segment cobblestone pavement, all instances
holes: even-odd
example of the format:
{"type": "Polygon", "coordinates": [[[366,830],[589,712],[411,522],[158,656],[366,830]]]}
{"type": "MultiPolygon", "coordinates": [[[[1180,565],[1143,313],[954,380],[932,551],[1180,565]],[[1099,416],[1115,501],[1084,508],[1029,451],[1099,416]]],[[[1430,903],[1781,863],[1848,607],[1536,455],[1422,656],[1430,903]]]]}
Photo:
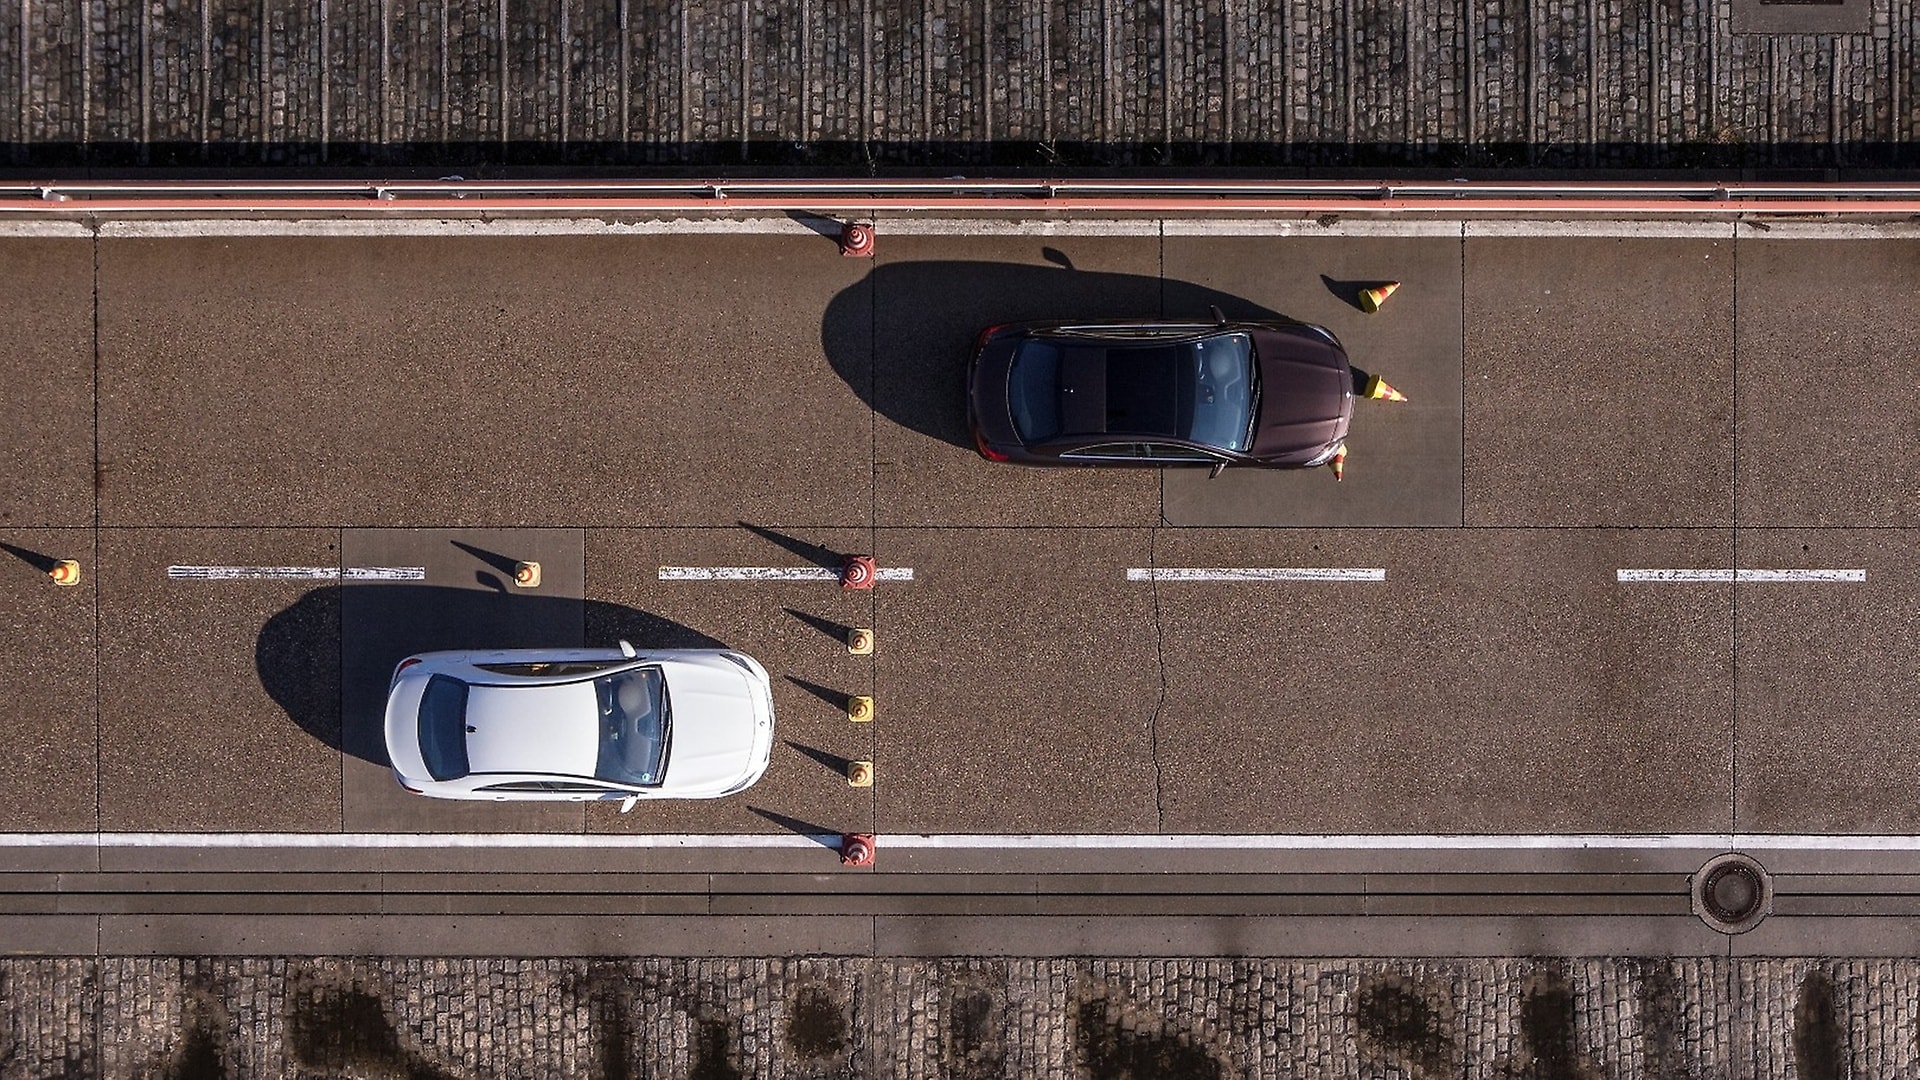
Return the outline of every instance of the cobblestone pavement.
{"type": "Polygon", "coordinates": [[[896,960],[858,959],[591,961],[268,959],[81,959],[0,961],[6,1028],[0,1034],[0,1076],[205,1077],[885,1077],[972,1080],[1037,1077],[1185,1080],[1210,1077],[1767,1078],[1914,1077],[1920,961],[1703,960],[1255,961],[896,960]]]}
{"type": "Polygon", "coordinates": [[[751,164],[862,171],[888,165],[1101,165],[1846,167],[1920,163],[1920,4],[1905,0],[1759,6],[1762,0],[516,0],[27,0],[0,6],[0,166],[316,164],[717,166],[751,164]],[[1755,25],[1853,32],[1748,33],[1755,25]]]}

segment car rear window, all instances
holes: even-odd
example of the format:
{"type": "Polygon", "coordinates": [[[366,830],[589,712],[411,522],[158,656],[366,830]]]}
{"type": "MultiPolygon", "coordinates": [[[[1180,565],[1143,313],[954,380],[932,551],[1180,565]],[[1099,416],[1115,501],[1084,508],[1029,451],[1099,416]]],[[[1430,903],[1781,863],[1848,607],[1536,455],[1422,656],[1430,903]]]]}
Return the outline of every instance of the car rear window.
{"type": "Polygon", "coordinates": [[[429,681],[421,700],[418,729],[420,750],[428,773],[436,781],[448,781],[466,776],[470,771],[465,735],[468,687],[464,682],[446,675],[434,675],[429,681]]]}
{"type": "Polygon", "coordinates": [[[1060,433],[1060,347],[1045,341],[1031,340],[1022,344],[1013,359],[1009,378],[1008,399],[1015,429],[1023,441],[1030,443],[1052,438],[1060,433]]]}

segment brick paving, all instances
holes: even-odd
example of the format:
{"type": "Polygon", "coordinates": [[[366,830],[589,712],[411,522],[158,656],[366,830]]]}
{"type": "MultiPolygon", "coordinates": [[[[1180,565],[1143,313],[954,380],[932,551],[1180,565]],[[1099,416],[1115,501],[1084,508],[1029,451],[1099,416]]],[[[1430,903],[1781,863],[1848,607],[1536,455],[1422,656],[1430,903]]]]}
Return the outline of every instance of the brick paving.
{"type": "Polygon", "coordinates": [[[1920,961],[1529,959],[1422,961],[744,959],[740,960],[115,959],[0,960],[0,1075],[82,1077],[864,1077],[939,1080],[1285,1077],[1521,1078],[1826,1078],[1914,1076],[1920,961]]]}
{"type": "MultiPolygon", "coordinates": [[[[0,6],[0,166],[400,165],[769,166],[863,171],[889,166],[1090,166],[1854,168],[1920,163],[1920,5],[1911,0],[1849,0],[1859,33],[1743,33],[1748,0],[508,0],[26,0],[0,6]]],[[[1771,19],[1809,8],[1772,5],[1771,19]]]]}

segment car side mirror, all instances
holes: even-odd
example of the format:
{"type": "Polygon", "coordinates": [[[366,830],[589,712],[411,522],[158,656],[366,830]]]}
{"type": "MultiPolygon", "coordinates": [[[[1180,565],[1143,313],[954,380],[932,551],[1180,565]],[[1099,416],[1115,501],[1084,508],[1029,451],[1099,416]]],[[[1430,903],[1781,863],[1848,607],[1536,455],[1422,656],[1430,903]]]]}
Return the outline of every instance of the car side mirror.
{"type": "Polygon", "coordinates": [[[1211,468],[1209,474],[1209,479],[1216,478],[1222,474],[1228,466],[1228,462],[1224,461],[1217,461],[1211,468]]]}
{"type": "Polygon", "coordinates": [[[636,657],[637,653],[634,646],[622,638],[618,643],[621,651],[625,658],[632,659],[636,657]]]}
{"type": "Polygon", "coordinates": [[[624,814],[631,812],[639,800],[639,796],[635,795],[629,795],[622,800],[619,813],[624,814]]]}
{"type": "Polygon", "coordinates": [[[1216,324],[1221,325],[1225,325],[1228,321],[1222,310],[1216,305],[1210,305],[1210,312],[1216,324]]]}

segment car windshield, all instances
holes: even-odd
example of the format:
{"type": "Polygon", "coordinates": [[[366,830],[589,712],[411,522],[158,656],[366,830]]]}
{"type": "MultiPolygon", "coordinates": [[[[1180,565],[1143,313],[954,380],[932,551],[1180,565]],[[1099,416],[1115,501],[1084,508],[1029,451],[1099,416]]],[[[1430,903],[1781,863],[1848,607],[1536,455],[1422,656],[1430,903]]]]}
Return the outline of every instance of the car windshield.
{"type": "Polygon", "coordinates": [[[600,736],[595,775],[599,779],[637,786],[656,786],[663,781],[670,715],[664,677],[658,667],[644,667],[620,672],[594,680],[599,709],[600,736]]]}
{"type": "Polygon", "coordinates": [[[1256,391],[1252,344],[1249,335],[1237,333],[1207,338],[1177,347],[1174,361],[1175,419],[1184,427],[1175,434],[1190,441],[1242,453],[1251,446],[1256,391]]]}
{"type": "Polygon", "coordinates": [[[430,678],[421,698],[418,726],[420,752],[429,775],[436,781],[456,780],[469,774],[470,768],[465,734],[468,693],[468,685],[458,679],[444,675],[435,675],[430,678]]]}
{"type": "Polygon", "coordinates": [[[1229,333],[1188,340],[1086,345],[1039,340],[1026,342],[1013,359],[1008,395],[1015,427],[1024,442],[1040,442],[1062,435],[1124,434],[1184,440],[1235,452],[1245,452],[1251,445],[1257,391],[1252,341],[1246,333],[1229,333]]]}

